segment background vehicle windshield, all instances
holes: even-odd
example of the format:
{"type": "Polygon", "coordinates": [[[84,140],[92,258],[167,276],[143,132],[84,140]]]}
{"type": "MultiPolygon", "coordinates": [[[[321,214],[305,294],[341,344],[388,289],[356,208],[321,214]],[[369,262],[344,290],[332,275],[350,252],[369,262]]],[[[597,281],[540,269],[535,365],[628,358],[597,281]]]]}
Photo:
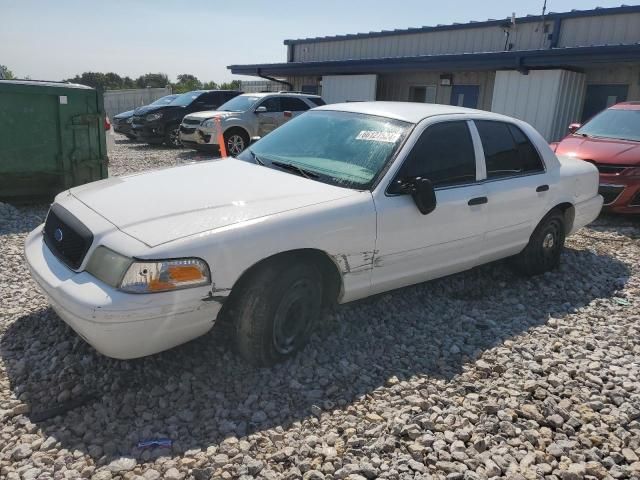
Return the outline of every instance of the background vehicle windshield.
{"type": "Polygon", "coordinates": [[[597,137],[602,137],[636,141],[640,141],[640,110],[608,109],[597,115],[577,131],[576,134],[597,137]]]}
{"type": "Polygon", "coordinates": [[[173,95],[168,95],[160,98],[151,103],[150,105],[168,105],[175,99],[180,95],[176,94],[171,94],[173,95]]]}
{"type": "Polygon", "coordinates": [[[310,111],[288,122],[259,141],[238,157],[247,161],[253,161],[251,151],[268,166],[270,161],[291,164],[306,170],[318,176],[317,180],[351,188],[366,189],[370,187],[380,172],[402,143],[410,131],[412,124],[387,118],[356,113],[331,111],[310,111]]]}
{"type": "Polygon", "coordinates": [[[177,96],[174,100],[170,102],[170,105],[175,106],[187,106],[189,105],[200,96],[201,92],[192,91],[194,92],[188,92],[177,96]]]}
{"type": "Polygon", "coordinates": [[[262,97],[254,96],[249,96],[241,95],[233,98],[222,105],[217,109],[222,111],[243,112],[248,110],[262,97]]]}

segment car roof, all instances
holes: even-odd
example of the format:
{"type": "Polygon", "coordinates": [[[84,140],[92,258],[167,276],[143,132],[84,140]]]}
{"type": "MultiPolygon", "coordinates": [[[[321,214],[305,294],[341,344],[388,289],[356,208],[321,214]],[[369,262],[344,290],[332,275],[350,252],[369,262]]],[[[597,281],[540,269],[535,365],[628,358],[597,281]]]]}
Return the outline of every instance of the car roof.
{"type": "Polygon", "coordinates": [[[454,106],[449,105],[431,104],[411,102],[399,102],[374,101],[370,102],[354,102],[331,104],[315,108],[315,110],[342,111],[372,115],[390,118],[412,123],[418,123],[426,118],[438,115],[457,114],[481,114],[486,118],[494,118],[497,120],[504,120],[508,118],[502,115],[490,112],[454,106]]]}
{"type": "Polygon", "coordinates": [[[623,110],[640,110],[640,102],[638,101],[630,101],[626,102],[622,102],[612,106],[610,109],[623,110]]]}
{"type": "Polygon", "coordinates": [[[286,96],[307,97],[320,98],[320,96],[316,94],[306,94],[298,92],[258,92],[252,93],[248,92],[250,93],[245,93],[241,96],[247,96],[260,97],[260,98],[268,96],[286,96]]]}

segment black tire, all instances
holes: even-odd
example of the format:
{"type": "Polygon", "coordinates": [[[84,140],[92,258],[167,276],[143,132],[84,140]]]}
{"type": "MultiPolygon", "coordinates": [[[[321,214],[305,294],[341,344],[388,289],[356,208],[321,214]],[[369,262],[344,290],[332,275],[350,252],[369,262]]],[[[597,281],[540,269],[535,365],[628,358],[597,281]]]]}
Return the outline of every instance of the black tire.
{"type": "Polygon", "coordinates": [[[130,140],[136,140],[137,138],[136,136],[129,134],[125,134],[126,137],[130,140]]]}
{"type": "Polygon", "coordinates": [[[179,124],[174,124],[172,125],[167,125],[165,129],[164,144],[169,147],[174,148],[178,148],[183,146],[180,140],[179,129],[180,128],[179,124]]]}
{"type": "Polygon", "coordinates": [[[565,222],[563,213],[558,210],[553,210],[545,216],[538,225],[531,236],[528,244],[523,251],[513,258],[513,264],[517,271],[525,275],[531,276],[540,274],[555,269],[559,264],[561,255],[565,242],[565,222]]]}
{"type": "Polygon", "coordinates": [[[233,310],[233,320],[236,345],[239,352],[249,363],[259,366],[268,366],[281,361],[293,355],[307,343],[311,333],[321,314],[323,293],[322,273],[314,265],[294,260],[290,262],[275,261],[267,263],[261,267],[240,287],[233,310]]]}
{"type": "Polygon", "coordinates": [[[224,139],[225,143],[227,156],[236,156],[249,146],[250,139],[248,135],[245,131],[238,128],[231,128],[223,134],[224,139]]]}

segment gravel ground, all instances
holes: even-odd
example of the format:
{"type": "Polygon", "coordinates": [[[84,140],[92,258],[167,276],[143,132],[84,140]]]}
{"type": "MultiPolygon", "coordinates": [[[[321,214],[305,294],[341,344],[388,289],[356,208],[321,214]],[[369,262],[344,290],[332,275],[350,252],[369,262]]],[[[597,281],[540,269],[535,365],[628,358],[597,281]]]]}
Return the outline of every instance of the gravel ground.
{"type": "MultiPolygon", "coordinates": [[[[533,279],[520,278],[500,263],[336,308],[329,315],[309,346],[294,359],[270,369],[255,370],[245,366],[230,348],[225,332],[215,328],[207,336],[162,354],[134,361],[116,361],[97,354],[56,316],[28,276],[22,253],[24,236],[46,215],[46,206],[15,207],[0,204],[0,478],[184,479],[195,478],[411,479],[415,478],[478,479],[495,477],[567,479],[640,478],[640,222],[639,218],[605,216],[570,239],[559,270],[533,279]],[[172,438],[172,448],[136,448],[139,440],[172,438]]],[[[114,175],[206,158],[189,152],[149,147],[118,140],[110,168],[114,175]]]]}

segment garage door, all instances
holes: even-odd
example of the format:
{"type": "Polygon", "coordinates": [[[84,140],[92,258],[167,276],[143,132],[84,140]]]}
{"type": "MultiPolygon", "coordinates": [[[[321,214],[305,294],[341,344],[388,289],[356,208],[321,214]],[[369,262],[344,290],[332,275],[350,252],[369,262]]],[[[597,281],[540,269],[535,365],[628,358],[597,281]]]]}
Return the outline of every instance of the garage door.
{"type": "Polygon", "coordinates": [[[376,100],[377,75],[346,75],[342,76],[323,76],[322,81],[322,96],[326,103],[331,103],[365,101],[372,101],[376,100]]]}

